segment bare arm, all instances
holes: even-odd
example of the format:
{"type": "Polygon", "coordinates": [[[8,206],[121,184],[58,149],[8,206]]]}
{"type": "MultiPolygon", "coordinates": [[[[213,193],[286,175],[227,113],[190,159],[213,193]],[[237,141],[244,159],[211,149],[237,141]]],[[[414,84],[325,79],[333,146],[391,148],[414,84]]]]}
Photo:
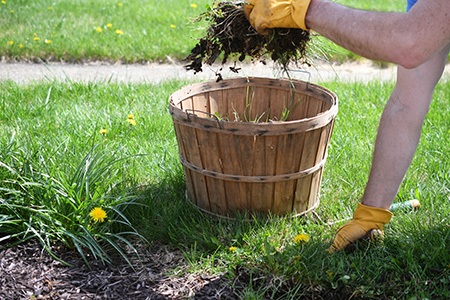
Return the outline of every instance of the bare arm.
{"type": "Polygon", "coordinates": [[[370,59],[392,62],[401,65],[406,68],[413,68],[428,60],[433,54],[443,49],[450,41],[450,0],[421,0],[407,13],[389,13],[365,11],[350,8],[324,0],[312,0],[306,16],[306,26],[347,49],[370,59]]]}

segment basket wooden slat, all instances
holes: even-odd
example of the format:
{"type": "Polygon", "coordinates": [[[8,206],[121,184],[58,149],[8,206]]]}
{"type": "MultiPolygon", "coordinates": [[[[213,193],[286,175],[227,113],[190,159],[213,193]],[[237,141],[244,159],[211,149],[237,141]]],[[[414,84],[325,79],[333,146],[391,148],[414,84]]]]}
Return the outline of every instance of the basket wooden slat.
{"type": "Polygon", "coordinates": [[[294,212],[299,216],[317,207],[323,168],[337,110],[337,97],[331,92],[319,86],[301,81],[263,78],[238,78],[218,82],[208,82],[187,86],[172,94],[169,108],[174,124],[182,164],[186,179],[187,197],[203,211],[226,217],[237,211],[264,212],[282,215],[294,212]]]}

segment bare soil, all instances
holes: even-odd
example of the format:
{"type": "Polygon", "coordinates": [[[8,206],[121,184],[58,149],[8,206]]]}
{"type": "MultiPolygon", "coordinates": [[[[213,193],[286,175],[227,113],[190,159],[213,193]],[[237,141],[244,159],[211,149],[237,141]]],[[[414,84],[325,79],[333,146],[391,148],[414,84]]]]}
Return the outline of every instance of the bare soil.
{"type": "Polygon", "coordinates": [[[73,266],[68,266],[54,259],[41,249],[40,245],[36,242],[31,242],[0,251],[0,299],[145,299],[239,299],[228,280],[217,275],[213,276],[206,274],[191,274],[182,271],[188,267],[180,251],[164,245],[154,245],[150,247],[140,246],[140,258],[134,258],[134,270],[126,262],[118,260],[114,265],[106,266],[92,259],[90,268],[85,264],[72,252],[63,253],[64,249],[58,251],[64,260],[73,266]]]}

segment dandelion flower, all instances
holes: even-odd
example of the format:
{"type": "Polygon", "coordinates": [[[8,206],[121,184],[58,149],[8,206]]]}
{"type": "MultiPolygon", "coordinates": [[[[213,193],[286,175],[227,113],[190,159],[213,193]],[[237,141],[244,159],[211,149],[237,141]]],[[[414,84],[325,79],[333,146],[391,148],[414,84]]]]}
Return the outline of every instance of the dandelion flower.
{"type": "Polygon", "coordinates": [[[93,221],[96,222],[104,222],[107,217],[107,215],[105,211],[100,207],[95,207],[95,208],[91,210],[90,214],[89,214],[93,221]]]}
{"type": "Polygon", "coordinates": [[[127,119],[127,121],[131,126],[135,126],[137,124],[136,120],[132,119],[127,119]]]}
{"type": "Polygon", "coordinates": [[[309,242],[310,238],[307,234],[298,234],[298,235],[294,237],[293,241],[298,244],[304,242],[306,243],[309,242]]]}
{"type": "Polygon", "coordinates": [[[2,4],[6,4],[6,0],[2,0],[1,2],[2,4]]]}
{"type": "Polygon", "coordinates": [[[107,134],[107,129],[103,128],[99,131],[100,134],[105,135],[107,134]]]}
{"type": "Polygon", "coordinates": [[[19,46],[20,50],[21,49],[24,47],[22,43],[20,43],[19,46]]]}
{"type": "Polygon", "coordinates": [[[41,39],[39,37],[35,36],[34,39],[34,41],[39,41],[41,39]]]}
{"type": "Polygon", "coordinates": [[[229,251],[231,252],[235,252],[238,248],[234,246],[230,246],[232,247],[229,247],[229,251]]]}
{"type": "Polygon", "coordinates": [[[112,28],[112,23],[109,23],[105,26],[107,26],[107,28],[112,28]]]}
{"type": "Polygon", "coordinates": [[[117,6],[122,7],[123,5],[123,3],[122,2],[118,2],[117,5],[117,6]]]}
{"type": "Polygon", "coordinates": [[[190,8],[197,8],[198,7],[197,4],[193,3],[189,5],[192,7],[190,8]]]}
{"type": "Polygon", "coordinates": [[[98,26],[96,29],[96,32],[100,32],[99,33],[103,31],[101,27],[98,26]]]}
{"type": "Polygon", "coordinates": [[[114,32],[119,35],[123,35],[124,32],[121,30],[119,29],[114,32]]]}
{"type": "Polygon", "coordinates": [[[171,24],[170,26],[173,30],[174,28],[175,30],[176,26],[175,24],[171,24]]]}
{"type": "Polygon", "coordinates": [[[52,42],[52,40],[46,39],[44,40],[45,44],[51,44],[52,42]]]}
{"type": "Polygon", "coordinates": [[[14,41],[10,40],[9,42],[8,40],[8,45],[13,45],[14,43],[14,41]]]}
{"type": "Polygon", "coordinates": [[[132,114],[128,114],[127,119],[134,119],[134,115],[132,114]]]}

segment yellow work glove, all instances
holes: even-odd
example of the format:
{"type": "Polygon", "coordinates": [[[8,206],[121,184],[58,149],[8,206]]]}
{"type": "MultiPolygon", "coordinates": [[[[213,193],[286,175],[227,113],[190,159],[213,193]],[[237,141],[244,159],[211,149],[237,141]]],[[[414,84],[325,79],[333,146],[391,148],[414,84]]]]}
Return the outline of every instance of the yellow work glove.
{"type": "Polygon", "coordinates": [[[253,27],[261,34],[267,34],[268,29],[273,28],[299,28],[304,30],[308,30],[305,23],[306,14],[311,0],[247,0],[244,6],[244,12],[253,27]]]}
{"type": "Polygon", "coordinates": [[[390,221],[392,214],[389,210],[385,209],[358,204],[357,208],[354,213],[353,219],[341,227],[336,233],[333,244],[326,250],[331,253],[345,249],[346,247],[360,239],[365,237],[374,238],[371,234],[372,229],[376,230],[373,234],[376,236],[383,235],[384,225],[390,221]]]}

